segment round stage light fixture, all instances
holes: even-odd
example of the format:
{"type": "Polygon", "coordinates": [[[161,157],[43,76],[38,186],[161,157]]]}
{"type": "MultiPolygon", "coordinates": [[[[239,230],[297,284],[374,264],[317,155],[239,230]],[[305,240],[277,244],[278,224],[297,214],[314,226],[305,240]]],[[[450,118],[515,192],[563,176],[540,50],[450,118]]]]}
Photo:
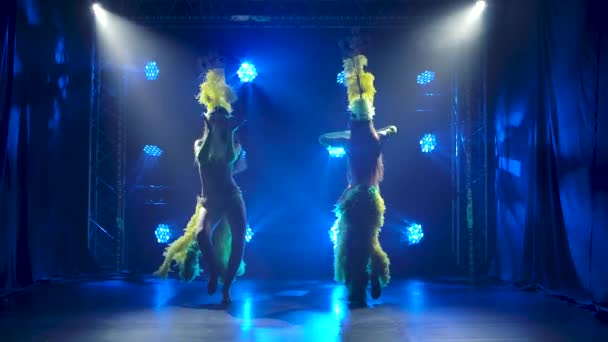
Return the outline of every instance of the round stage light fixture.
{"type": "Polygon", "coordinates": [[[148,155],[154,157],[159,157],[163,154],[163,150],[159,147],[155,145],[145,145],[143,149],[143,152],[148,155]]]}
{"type": "Polygon", "coordinates": [[[408,241],[409,245],[416,244],[420,243],[420,242],[424,236],[423,230],[422,229],[422,225],[415,223],[412,224],[406,228],[405,234],[408,241]]]}
{"type": "Polygon", "coordinates": [[[433,152],[436,148],[437,146],[437,142],[436,137],[434,134],[428,133],[424,135],[420,141],[420,147],[422,152],[425,153],[429,153],[433,152]]]}
{"type": "Polygon", "coordinates": [[[434,80],[435,78],[435,72],[429,70],[425,70],[425,71],[418,75],[417,78],[417,83],[420,85],[424,85],[428,84],[434,80]]]}
{"type": "Polygon", "coordinates": [[[171,227],[167,224],[161,223],[156,227],[155,231],[155,235],[158,243],[163,244],[169,243],[172,237],[172,232],[171,227]]]}
{"type": "Polygon", "coordinates": [[[249,83],[253,81],[257,76],[258,75],[256,67],[252,64],[247,62],[243,62],[237,72],[237,74],[242,83],[249,83]]]}
{"type": "Polygon", "coordinates": [[[159,74],[159,69],[157,64],[155,61],[151,61],[146,64],[145,69],[145,74],[147,79],[151,81],[156,80],[159,74]]]}
{"type": "Polygon", "coordinates": [[[345,84],[345,75],[344,71],[341,71],[341,72],[337,74],[337,79],[336,79],[338,84],[345,84]]]}
{"type": "Polygon", "coordinates": [[[247,225],[245,239],[245,240],[248,244],[252,239],[255,234],[251,226],[247,225]]]}
{"type": "Polygon", "coordinates": [[[341,158],[345,156],[346,154],[345,150],[343,147],[339,147],[329,146],[327,148],[328,154],[329,152],[330,157],[337,158],[341,158]]]}

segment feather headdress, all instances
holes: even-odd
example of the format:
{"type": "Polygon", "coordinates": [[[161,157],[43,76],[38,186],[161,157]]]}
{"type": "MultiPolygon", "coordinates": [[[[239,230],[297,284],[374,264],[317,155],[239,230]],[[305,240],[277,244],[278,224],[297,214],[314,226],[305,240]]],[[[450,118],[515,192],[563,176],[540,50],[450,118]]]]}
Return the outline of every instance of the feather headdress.
{"type": "Polygon", "coordinates": [[[374,98],[376,91],[374,87],[374,75],[364,70],[368,63],[367,58],[363,55],[357,55],[351,58],[343,60],[345,78],[345,82],[348,92],[349,109],[353,116],[353,120],[371,120],[375,114],[375,110],[373,106],[374,98]]]}
{"type": "Polygon", "coordinates": [[[226,83],[224,70],[220,68],[215,68],[209,70],[206,74],[205,81],[200,84],[199,91],[197,98],[198,102],[206,107],[206,115],[208,116],[218,107],[224,108],[228,113],[232,113],[232,103],[236,101],[237,97],[231,87],[226,83]]]}

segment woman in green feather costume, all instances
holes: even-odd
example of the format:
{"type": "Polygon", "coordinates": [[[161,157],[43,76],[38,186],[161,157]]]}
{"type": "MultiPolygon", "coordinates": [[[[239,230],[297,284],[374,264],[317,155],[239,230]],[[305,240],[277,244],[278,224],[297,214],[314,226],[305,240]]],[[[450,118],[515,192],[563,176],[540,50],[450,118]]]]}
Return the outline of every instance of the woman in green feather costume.
{"type": "Polygon", "coordinates": [[[192,280],[200,274],[199,258],[202,254],[209,277],[208,294],[216,293],[219,279],[223,281],[222,296],[222,303],[227,304],[231,302],[230,289],[235,277],[244,273],[245,265],[242,260],[245,242],[246,228],[245,207],[241,192],[233,177],[239,170],[242,153],[240,144],[235,142],[235,133],[240,126],[231,114],[232,110],[231,104],[236,100],[236,96],[226,83],[223,69],[215,68],[207,72],[205,80],[201,85],[198,100],[208,109],[203,118],[205,123],[202,137],[195,141],[194,148],[196,161],[202,185],[201,195],[197,202],[195,210],[182,236],[167,247],[163,263],[155,273],[162,277],[166,277],[173,262],[178,265],[180,277],[188,281],[192,280]]]}
{"type": "Polygon", "coordinates": [[[349,184],[335,207],[336,222],[333,229],[337,231],[334,259],[335,280],[344,283],[348,290],[348,298],[353,306],[366,306],[366,286],[370,280],[372,287],[371,296],[375,299],[380,296],[382,287],[388,284],[390,277],[388,256],[383,250],[378,239],[384,220],[385,205],[380,193],[379,185],[383,177],[383,166],[381,148],[386,139],[398,131],[394,125],[376,131],[373,123],[374,111],[373,102],[375,94],[374,76],[363,69],[367,64],[367,58],[361,54],[344,60],[345,81],[348,91],[350,118],[350,130],[325,134],[320,137],[320,143],[324,145],[344,148],[348,159],[348,172],[349,184]]]}

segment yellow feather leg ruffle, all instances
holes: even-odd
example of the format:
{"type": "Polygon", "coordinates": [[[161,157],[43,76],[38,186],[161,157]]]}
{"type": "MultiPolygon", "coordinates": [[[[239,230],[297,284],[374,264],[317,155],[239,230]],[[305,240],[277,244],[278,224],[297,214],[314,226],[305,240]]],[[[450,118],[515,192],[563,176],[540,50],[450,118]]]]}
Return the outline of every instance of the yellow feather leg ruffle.
{"type": "MultiPolygon", "coordinates": [[[[191,245],[196,243],[196,232],[197,224],[201,218],[201,216],[205,214],[205,210],[199,202],[196,206],[194,213],[187,225],[182,236],[169,245],[166,249],[164,255],[164,260],[160,267],[154,274],[159,277],[166,278],[170,270],[171,265],[174,261],[179,266],[180,270],[184,269],[184,266],[187,260],[188,250],[191,249],[191,245]]],[[[198,274],[193,274],[192,277],[194,277],[198,274]]]]}

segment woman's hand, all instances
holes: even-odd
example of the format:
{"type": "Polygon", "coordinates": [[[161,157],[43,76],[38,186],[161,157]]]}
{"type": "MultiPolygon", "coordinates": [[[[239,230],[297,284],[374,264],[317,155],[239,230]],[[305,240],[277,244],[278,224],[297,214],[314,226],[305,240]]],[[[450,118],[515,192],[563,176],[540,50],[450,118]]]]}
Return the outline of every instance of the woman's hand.
{"type": "Polygon", "coordinates": [[[377,131],[379,135],[384,136],[386,137],[391,136],[396,134],[398,130],[396,126],[392,125],[390,126],[384,127],[381,129],[377,131]]]}

